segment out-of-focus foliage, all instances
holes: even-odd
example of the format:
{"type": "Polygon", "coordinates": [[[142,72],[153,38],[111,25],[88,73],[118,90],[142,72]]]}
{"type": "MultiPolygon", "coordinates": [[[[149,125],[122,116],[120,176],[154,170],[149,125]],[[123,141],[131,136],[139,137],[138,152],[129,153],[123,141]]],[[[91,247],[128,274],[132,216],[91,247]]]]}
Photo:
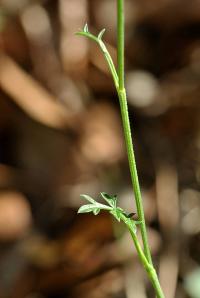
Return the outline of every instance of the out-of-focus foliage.
{"type": "Polygon", "coordinates": [[[189,274],[188,275],[186,278],[185,283],[185,285],[186,289],[192,298],[196,298],[200,297],[200,286],[199,282],[200,276],[200,270],[199,268],[189,274]]]}

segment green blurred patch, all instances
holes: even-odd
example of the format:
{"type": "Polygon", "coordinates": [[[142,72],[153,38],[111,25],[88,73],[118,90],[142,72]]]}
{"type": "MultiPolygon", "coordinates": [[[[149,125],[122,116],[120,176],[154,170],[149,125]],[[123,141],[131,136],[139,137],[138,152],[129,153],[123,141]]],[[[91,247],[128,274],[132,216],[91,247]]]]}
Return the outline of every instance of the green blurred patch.
{"type": "Polygon", "coordinates": [[[200,266],[199,268],[190,273],[185,279],[184,284],[186,290],[191,297],[192,298],[200,298],[200,266]]]}

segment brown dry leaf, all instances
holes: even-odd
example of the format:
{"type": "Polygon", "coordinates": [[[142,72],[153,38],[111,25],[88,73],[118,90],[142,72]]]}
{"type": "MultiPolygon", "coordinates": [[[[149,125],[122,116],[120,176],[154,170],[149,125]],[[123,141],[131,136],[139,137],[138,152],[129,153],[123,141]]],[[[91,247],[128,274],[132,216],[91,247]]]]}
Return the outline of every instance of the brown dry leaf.
{"type": "Polygon", "coordinates": [[[8,241],[15,240],[23,236],[28,230],[32,221],[30,207],[25,197],[21,193],[15,192],[7,191],[5,192],[0,192],[0,241],[8,241]]]}
{"type": "Polygon", "coordinates": [[[90,279],[83,283],[77,286],[72,292],[70,296],[74,298],[78,297],[85,298],[101,298],[118,297],[118,295],[123,295],[124,289],[124,282],[123,278],[122,273],[119,269],[114,269],[109,271],[91,279],[90,279]]]}
{"type": "Polygon", "coordinates": [[[0,53],[0,86],[4,92],[8,94],[20,107],[24,111],[32,118],[48,126],[59,128],[63,128],[67,126],[72,124],[72,118],[66,111],[62,105],[58,103],[54,97],[50,94],[37,82],[29,75],[7,55],[0,53]]]}

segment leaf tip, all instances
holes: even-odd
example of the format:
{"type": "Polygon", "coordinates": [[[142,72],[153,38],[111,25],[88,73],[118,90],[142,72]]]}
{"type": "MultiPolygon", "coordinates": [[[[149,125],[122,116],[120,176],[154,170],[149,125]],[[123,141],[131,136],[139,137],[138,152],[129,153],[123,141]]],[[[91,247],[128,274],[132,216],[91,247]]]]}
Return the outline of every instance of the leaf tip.
{"type": "Polygon", "coordinates": [[[89,31],[88,24],[87,23],[84,25],[83,32],[88,33],[89,31]]]}
{"type": "Polygon", "coordinates": [[[80,207],[77,212],[78,214],[83,213],[81,211],[81,207],[80,207]]]}
{"type": "Polygon", "coordinates": [[[100,192],[100,194],[104,199],[104,197],[109,198],[111,197],[105,192],[100,192]]]}
{"type": "Polygon", "coordinates": [[[96,215],[98,215],[100,213],[100,209],[98,208],[97,208],[93,210],[93,214],[96,215]]]}
{"type": "Polygon", "coordinates": [[[101,30],[98,35],[98,39],[101,40],[106,30],[105,28],[101,30]]]}

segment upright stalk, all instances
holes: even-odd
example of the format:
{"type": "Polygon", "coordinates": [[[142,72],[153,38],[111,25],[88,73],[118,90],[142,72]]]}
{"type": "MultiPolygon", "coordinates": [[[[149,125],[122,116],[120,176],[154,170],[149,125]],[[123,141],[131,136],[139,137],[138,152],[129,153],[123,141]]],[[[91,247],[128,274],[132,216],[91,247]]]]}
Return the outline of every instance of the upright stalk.
{"type": "Polygon", "coordinates": [[[118,69],[119,86],[119,90],[123,91],[124,89],[124,45],[125,41],[124,34],[124,11],[124,1],[120,0],[117,0],[117,51],[118,69]]]}
{"type": "Polygon", "coordinates": [[[152,264],[150,249],[148,244],[148,240],[145,221],[144,212],[141,194],[137,170],[132,138],[129,117],[128,108],[126,96],[126,91],[124,87],[124,27],[124,0],[117,0],[117,13],[118,17],[117,20],[117,28],[118,44],[117,48],[118,60],[118,72],[119,84],[118,93],[121,111],[124,133],[125,140],[128,158],[131,177],[133,189],[135,197],[136,205],[141,228],[141,232],[143,243],[144,249],[144,253],[148,261],[148,262],[152,264]]]}
{"type": "Polygon", "coordinates": [[[124,0],[117,0],[117,33],[118,41],[117,45],[118,63],[118,86],[117,90],[119,99],[120,106],[126,146],[127,152],[132,183],[138,215],[140,223],[144,251],[142,250],[138,241],[137,237],[132,228],[129,229],[131,235],[140,260],[144,267],[149,277],[156,292],[157,298],[164,298],[164,295],[158,279],[157,274],[154,268],[152,261],[150,249],[149,247],[145,221],[143,205],[137,170],[132,138],[130,124],[127,101],[126,92],[124,85],[125,72],[124,71],[124,19],[124,0]]]}
{"type": "Polygon", "coordinates": [[[156,292],[157,298],[164,298],[164,296],[155,270],[152,261],[147,235],[144,213],[142,200],[134,152],[129,117],[128,109],[125,86],[124,85],[124,8],[124,0],[117,0],[117,17],[118,55],[118,69],[116,72],[115,66],[105,44],[102,39],[105,29],[101,30],[97,36],[96,36],[89,32],[88,26],[86,23],[83,29],[76,34],[84,36],[96,42],[99,46],[108,64],[118,94],[121,112],[125,140],[132,183],[140,226],[143,244],[143,249],[140,245],[137,235],[136,222],[121,208],[117,206],[117,196],[111,196],[105,193],[101,193],[102,198],[107,202],[109,206],[96,202],[94,199],[87,195],[81,195],[91,204],[84,205],[80,207],[78,213],[85,213],[92,212],[96,215],[102,210],[110,212],[118,221],[122,220],[128,228],[132,237],[134,244],[140,260],[148,275],[156,292]]]}
{"type": "Polygon", "coordinates": [[[138,254],[138,256],[143,266],[147,273],[152,284],[154,289],[155,289],[156,295],[157,298],[165,298],[161,287],[159,282],[157,274],[152,264],[151,264],[147,261],[146,257],[143,252],[141,248],[138,240],[136,235],[135,235],[131,229],[129,229],[129,231],[132,237],[133,241],[135,245],[136,250],[138,254]]]}

